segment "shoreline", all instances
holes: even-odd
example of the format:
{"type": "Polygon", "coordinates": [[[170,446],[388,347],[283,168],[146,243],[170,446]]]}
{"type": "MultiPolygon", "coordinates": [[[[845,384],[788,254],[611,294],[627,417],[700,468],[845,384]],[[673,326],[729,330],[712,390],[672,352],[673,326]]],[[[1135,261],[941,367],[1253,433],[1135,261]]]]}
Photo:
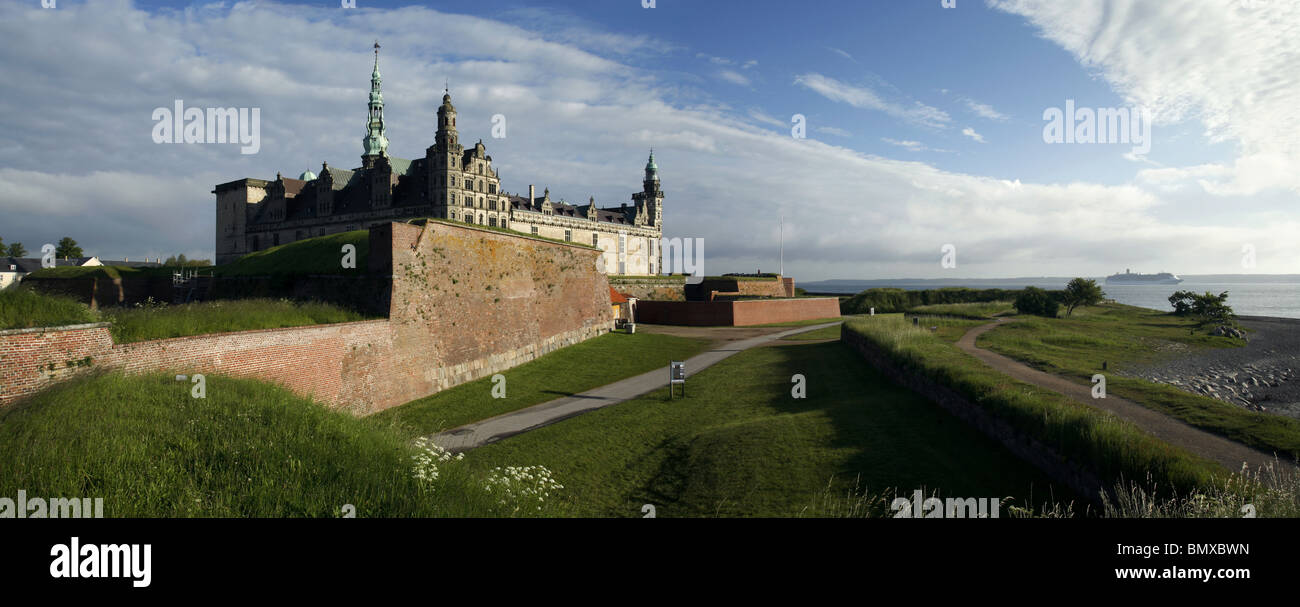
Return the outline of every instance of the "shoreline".
{"type": "Polygon", "coordinates": [[[1205,395],[1250,410],[1287,416],[1300,420],[1300,319],[1284,317],[1252,316],[1238,316],[1238,322],[1249,331],[1246,345],[1238,348],[1220,348],[1183,353],[1162,362],[1134,367],[1123,371],[1125,375],[1167,384],[1189,392],[1205,395]]]}

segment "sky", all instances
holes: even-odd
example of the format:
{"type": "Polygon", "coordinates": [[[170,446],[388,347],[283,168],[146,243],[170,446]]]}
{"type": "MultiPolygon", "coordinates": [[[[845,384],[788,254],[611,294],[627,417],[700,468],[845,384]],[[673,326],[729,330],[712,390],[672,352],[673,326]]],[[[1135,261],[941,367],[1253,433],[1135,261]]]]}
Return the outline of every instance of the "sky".
{"type": "Polygon", "coordinates": [[[1104,275],[1125,270],[1181,273],[1300,273],[1300,3],[1292,0],[836,0],[796,3],[753,0],[650,0],[410,2],[177,2],[2,0],[0,18],[0,237],[37,255],[41,245],[71,235],[88,254],[107,259],[213,255],[216,183],[360,165],[374,41],[379,40],[389,154],[416,159],[433,143],[437,107],[446,84],[458,110],[461,143],[484,142],[508,192],[549,188],[553,199],[617,206],[639,189],[648,150],[653,147],[664,190],[665,238],[702,239],[706,274],[779,270],[799,280],[1104,275]],[[186,107],[258,108],[261,145],[249,155],[236,143],[155,143],[155,111],[180,99],[186,107]],[[1127,132],[1080,128],[1085,114],[1115,115],[1137,116],[1127,132]],[[493,137],[494,116],[504,117],[504,137],[493,137]],[[1077,120],[1051,125],[1069,107],[1077,120]]]}

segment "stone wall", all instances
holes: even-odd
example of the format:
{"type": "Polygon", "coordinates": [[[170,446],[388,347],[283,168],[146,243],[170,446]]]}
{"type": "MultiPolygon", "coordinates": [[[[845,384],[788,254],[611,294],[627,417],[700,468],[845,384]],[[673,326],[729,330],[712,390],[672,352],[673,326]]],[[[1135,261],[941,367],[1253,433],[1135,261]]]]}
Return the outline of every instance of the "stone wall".
{"type": "Polygon", "coordinates": [[[606,278],[595,268],[595,250],[470,227],[431,223],[424,226],[392,223],[371,228],[370,270],[392,275],[390,318],[381,320],[206,335],[114,345],[106,323],[59,328],[0,331],[0,405],[7,404],[71,374],[95,368],[120,369],[130,372],[220,373],[276,382],[333,406],[365,415],[521,364],[559,348],[608,332],[613,324],[606,278]]]}
{"type": "Polygon", "coordinates": [[[770,299],[723,301],[687,301],[683,302],[637,301],[637,320],[644,323],[697,326],[746,326],[840,317],[838,300],[833,298],[801,298],[797,299],[770,299]]]}
{"type": "Polygon", "coordinates": [[[615,290],[641,300],[676,301],[685,301],[684,280],[673,280],[666,277],[660,279],[646,278],[621,278],[617,276],[609,276],[609,283],[615,290]]]}

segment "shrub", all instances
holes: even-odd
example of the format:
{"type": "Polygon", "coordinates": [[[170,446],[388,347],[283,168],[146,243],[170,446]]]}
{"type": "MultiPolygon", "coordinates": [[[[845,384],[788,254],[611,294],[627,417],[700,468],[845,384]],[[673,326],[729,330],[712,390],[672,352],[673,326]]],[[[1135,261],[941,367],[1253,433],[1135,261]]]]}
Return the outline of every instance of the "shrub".
{"type": "Polygon", "coordinates": [[[1026,287],[1015,300],[1014,306],[1020,314],[1029,314],[1047,317],[1056,317],[1059,309],[1059,303],[1045,290],[1035,287],[1026,287]]]}

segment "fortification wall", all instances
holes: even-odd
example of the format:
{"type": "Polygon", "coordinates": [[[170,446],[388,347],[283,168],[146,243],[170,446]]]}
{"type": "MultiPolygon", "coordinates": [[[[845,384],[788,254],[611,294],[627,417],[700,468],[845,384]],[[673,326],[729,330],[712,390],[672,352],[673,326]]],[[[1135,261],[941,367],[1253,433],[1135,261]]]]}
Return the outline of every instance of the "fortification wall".
{"type": "Polygon", "coordinates": [[[276,382],[335,407],[365,415],[521,364],[554,350],[607,332],[613,325],[606,279],[594,266],[598,251],[469,227],[431,223],[426,226],[388,224],[371,228],[370,270],[392,276],[390,318],[381,320],[205,335],[114,345],[107,323],[54,328],[0,331],[0,405],[10,404],[52,382],[98,367],[135,372],[219,373],[276,382]]]}
{"type": "Polygon", "coordinates": [[[700,326],[746,326],[840,317],[838,300],[833,298],[801,298],[797,299],[771,299],[724,301],[689,301],[683,302],[639,301],[637,305],[638,321],[653,324],[700,326]]]}
{"type": "Polygon", "coordinates": [[[641,300],[678,301],[685,301],[684,281],[678,280],[641,278],[625,279],[614,276],[608,278],[610,284],[615,290],[641,300]]]}

